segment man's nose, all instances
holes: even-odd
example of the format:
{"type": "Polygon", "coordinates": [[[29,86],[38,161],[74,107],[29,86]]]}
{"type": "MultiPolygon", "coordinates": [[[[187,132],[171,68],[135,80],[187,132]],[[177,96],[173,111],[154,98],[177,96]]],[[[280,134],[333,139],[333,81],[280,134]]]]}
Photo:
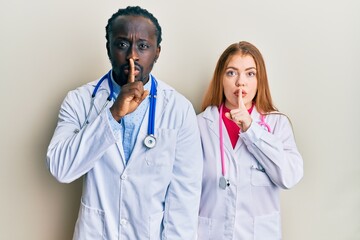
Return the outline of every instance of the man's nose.
{"type": "Polygon", "coordinates": [[[128,59],[132,58],[135,62],[136,61],[140,58],[139,57],[137,50],[136,45],[132,44],[128,51],[127,58],[128,59]]]}

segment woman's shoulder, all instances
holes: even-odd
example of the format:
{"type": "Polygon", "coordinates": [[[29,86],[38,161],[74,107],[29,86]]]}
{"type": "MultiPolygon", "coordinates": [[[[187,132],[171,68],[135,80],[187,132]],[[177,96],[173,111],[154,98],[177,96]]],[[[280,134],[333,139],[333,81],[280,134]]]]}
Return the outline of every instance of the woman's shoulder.
{"type": "Polygon", "coordinates": [[[198,118],[211,118],[217,113],[218,115],[218,108],[215,106],[208,106],[207,108],[198,114],[197,115],[198,118]]]}
{"type": "Polygon", "coordinates": [[[271,111],[273,112],[269,112],[264,114],[262,114],[266,117],[270,119],[273,119],[277,121],[281,121],[290,122],[290,119],[288,115],[282,112],[278,111],[271,111]]]}

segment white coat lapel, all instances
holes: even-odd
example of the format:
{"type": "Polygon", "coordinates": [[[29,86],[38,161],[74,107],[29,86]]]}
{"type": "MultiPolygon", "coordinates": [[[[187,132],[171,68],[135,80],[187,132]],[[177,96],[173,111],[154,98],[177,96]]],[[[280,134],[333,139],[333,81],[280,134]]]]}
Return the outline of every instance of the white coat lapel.
{"type": "Polygon", "coordinates": [[[207,108],[204,113],[203,117],[207,120],[208,127],[214,136],[219,139],[220,138],[219,131],[219,117],[218,108],[214,106],[210,107],[212,108],[207,108]]]}
{"type": "MultiPolygon", "coordinates": [[[[233,152],[234,152],[235,155],[244,143],[240,136],[239,136],[238,140],[236,144],[233,152]]],[[[239,134],[241,134],[240,131],[239,134]]]]}
{"type": "MultiPolygon", "coordinates": [[[[110,94],[108,86],[104,83],[107,83],[107,79],[106,81],[105,79],[101,86],[98,90],[95,97],[94,102],[94,108],[96,113],[96,117],[99,114],[103,107],[106,102],[109,95],[110,94]],[[105,87],[102,85],[106,85],[105,87]]],[[[107,108],[109,108],[113,103],[111,100],[107,105],[107,108]]]]}
{"type": "MultiPolygon", "coordinates": [[[[145,138],[148,134],[149,112],[149,107],[148,107],[145,114],[143,121],[140,128],[134,148],[130,156],[128,163],[128,165],[132,163],[132,158],[136,158],[136,156],[140,156],[145,153],[145,152],[148,148],[144,145],[144,140],[145,138]]],[[[160,127],[159,120],[162,119],[162,116],[166,108],[168,101],[162,84],[158,80],[156,104],[155,121],[154,125],[155,137],[156,139],[156,130],[160,127]]],[[[149,97],[148,97],[143,101],[149,101],[149,97]]]]}
{"type": "MultiPolygon", "coordinates": [[[[219,139],[220,139],[219,126],[219,111],[217,107],[213,106],[204,113],[204,119],[205,117],[208,121],[208,125],[211,132],[219,139]]],[[[224,146],[228,152],[233,152],[233,150],[231,142],[225,126],[223,121],[222,120],[223,138],[224,146]]]]}
{"type": "MultiPolygon", "coordinates": [[[[108,82],[108,79],[105,79],[102,83],[97,92],[94,101],[94,107],[92,115],[89,120],[91,121],[100,114],[100,112],[107,101],[107,99],[110,93],[108,82]]],[[[122,143],[121,141],[116,141],[116,145],[119,151],[120,155],[121,161],[124,165],[125,168],[125,166],[124,161],[125,163],[125,156],[123,148],[122,143]]],[[[114,101],[110,101],[107,105],[105,109],[103,111],[107,110],[106,109],[111,107],[114,101]]],[[[93,90],[98,82],[99,81],[96,81],[93,86],[91,93],[92,95],[93,90]]]]}

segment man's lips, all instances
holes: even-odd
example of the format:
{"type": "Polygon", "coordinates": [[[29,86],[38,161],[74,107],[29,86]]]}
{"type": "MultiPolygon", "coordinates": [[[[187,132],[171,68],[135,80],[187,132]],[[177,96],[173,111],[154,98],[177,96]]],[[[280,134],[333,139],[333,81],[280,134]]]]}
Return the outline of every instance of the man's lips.
{"type": "MultiPolygon", "coordinates": [[[[128,68],[124,69],[124,71],[125,75],[129,75],[130,72],[128,68]]],[[[135,68],[134,75],[135,76],[137,76],[140,72],[141,71],[135,68]]]]}
{"type": "MultiPolygon", "coordinates": [[[[135,64],[134,69],[134,75],[137,76],[141,71],[141,67],[135,64]]],[[[126,65],[124,68],[124,71],[125,75],[129,75],[130,71],[130,65],[126,65]]]]}

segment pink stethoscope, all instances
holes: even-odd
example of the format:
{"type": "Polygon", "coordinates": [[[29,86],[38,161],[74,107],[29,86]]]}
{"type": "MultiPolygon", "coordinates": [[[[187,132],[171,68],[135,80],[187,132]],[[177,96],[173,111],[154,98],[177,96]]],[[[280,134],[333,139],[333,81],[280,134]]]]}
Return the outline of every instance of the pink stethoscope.
{"type": "MultiPolygon", "coordinates": [[[[230,186],[230,184],[229,180],[225,178],[226,172],[225,162],[224,151],[223,129],[223,123],[222,119],[223,107],[224,103],[220,105],[219,118],[219,125],[220,145],[221,165],[222,171],[222,175],[220,178],[219,184],[220,188],[225,189],[226,189],[227,186],[230,186]]],[[[271,132],[271,128],[270,127],[265,121],[265,116],[261,114],[259,125],[262,126],[267,129],[268,132],[271,132]]],[[[262,167],[258,167],[260,171],[264,171],[262,167]]]]}

